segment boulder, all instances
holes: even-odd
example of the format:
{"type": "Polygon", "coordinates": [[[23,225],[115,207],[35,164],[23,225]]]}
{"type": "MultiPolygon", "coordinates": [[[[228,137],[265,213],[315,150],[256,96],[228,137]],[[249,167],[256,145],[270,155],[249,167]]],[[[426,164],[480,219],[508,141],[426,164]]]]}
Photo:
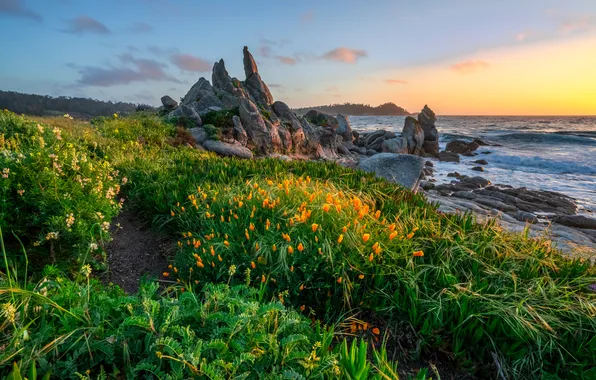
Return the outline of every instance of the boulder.
{"type": "Polygon", "coordinates": [[[429,141],[425,140],[422,147],[423,154],[426,155],[430,156],[435,157],[438,155],[439,151],[439,142],[437,141],[429,141]]]}
{"type": "Polygon", "coordinates": [[[335,131],[339,126],[339,124],[336,118],[330,115],[321,112],[317,110],[310,110],[305,114],[305,118],[310,122],[318,126],[329,127],[335,131]]]}
{"type": "Polygon", "coordinates": [[[196,128],[190,128],[189,131],[195,140],[197,144],[201,144],[207,140],[208,136],[206,132],[203,128],[199,127],[194,127],[196,128]]]}
{"type": "Polygon", "coordinates": [[[425,166],[430,167],[434,167],[434,163],[431,161],[426,161],[425,164],[425,166]]]}
{"type": "Polygon", "coordinates": [[[460,162],[460,159],[458,154],[446,151],[441,151],[443,152],[438,153],[438,158],[440,161],[447,162],[460,162]]]}
{"type": "Polygon", "coordinates": [[[214,152],[222,156],[229,157],[235,157],[249,159],[253,158],[253,154],[250,150],[243,146],[239,143],[235,144],[231,144],[213,140],[206,140],[202,145],[205,149],[209,151],[214,152]]]}
{"type": "Polygon", "coordinates": [[[421,124],[417,120],[410,116],[405,118],[404,126],[402,132],[402,137],[407,143],[407,149],[409,154],[420,155],[424,141],[424,131],[421,127],[421,124]]]}
{"type": "Polygon", "coordinates": [[[471,170],[482,172],[484,172],[484,168],[480,166],[475,166],[477,167],[472,167],[471,170]]]}
{"type": "Polygon", "coordinates": [[[381,148],[382,152],[392,153],[399,154],[409,154],[408,145],[407,147],[407,142],[404,138],[400,137],[398,138],[394,138],[382,141],[381,148]]]}
{"type": "Polygon", "coordinates": [[[353,135],[348,116],[344,116],[340,114],[337,117],[338,127],[335,132],[340,136],[342,137],[343,141],[353,142],[353,135]]]}
{"type": "Polygon", "coordinates": [[[170,110],[176,108],[178,105],[178,101],[177,103],[174,99],[167,95],[166,95],[161,98],[161,100],[162,104],[165,109],[170,110]]]}
{"type": "Polygon", "coordinates": [[[225,67],[225,63],[223,59],[220,59],[220,61],[215,63],[213,67],[212,75],[212,79],[213,87],[224,91],[230,94],[233,94],[235,88],[232,82],[232,78],[229,75],[225,67]]]}
{"type": "Polygon", "coordinates": [[[365,171],[374,173],[378,176],[400,185],[413,191],[417,191],[421,176],[425,160],[420,157],[413,155],[386,153],[380,153],[361,161],[357,168],[365,171]]]}
{"type": "Polygon", "coordinates": [[[472,162],[480,165],[486,165],[489,163],[486,160],[483,159],[474,161],[472,162]]]}
{"type": "Polygon", "coordinates": [[[364,137],[359,139],[364,141],[364,146],[368,147],[369,146],[380,137],[384,140],[384,137],[387,131],[383,130],[378,130],[371,133],[369,133],[363,136],[364,137]]]}
{"type": "Polygon", "coordinates": [[[473,141],[469,143],[462,140],[453,140],[448,143],[445,150],[451,152],[461,154],[470,154],[477,149],[478,149],[479,145],[473,141]]]}
{"type": "Polygon", "coordinates": [[[188,119],[194,122],[195,126],[198,127],[202,126],[202,120],[197,110],[186,105],[182,104],[179,107],[169,113],[168,118],[170,120],[177,118],[181,118],[183,117],[188,119]]]}
{"type": "Polygon", "coordinates": [[[377,138],[368,145],[367,144],[367,149],[372,150],[379,152],[382,150],[382,145],[385,140],[384,136],[381,136],[377,138]]]}

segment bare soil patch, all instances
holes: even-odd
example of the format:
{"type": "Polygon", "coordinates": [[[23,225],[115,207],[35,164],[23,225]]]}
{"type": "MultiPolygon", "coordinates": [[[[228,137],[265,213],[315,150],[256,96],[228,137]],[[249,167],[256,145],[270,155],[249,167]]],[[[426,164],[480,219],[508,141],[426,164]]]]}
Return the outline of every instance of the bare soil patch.
{"type": "Polygon", "coordinates": [[[116,226],[112,232],[113,240],[108,244],[107,248],[109,271],[106,280],[118,285],[128,293],[135,293],[138,289],[140,281],[144,277],[164,281],[163,272],[167,271],[168,262],[167,258],[173,247],[173,241],[150,230],[149,226],[129,211],[124,211],[118,217],[114,219],[112,225],[116,226]]]}

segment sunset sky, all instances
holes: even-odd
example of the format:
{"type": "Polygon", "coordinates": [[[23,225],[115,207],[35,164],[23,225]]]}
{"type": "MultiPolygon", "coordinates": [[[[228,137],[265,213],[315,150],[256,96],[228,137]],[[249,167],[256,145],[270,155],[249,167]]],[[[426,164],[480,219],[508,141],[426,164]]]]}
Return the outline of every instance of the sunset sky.
{"type": "Polygon", "coordinates": [[[413,112],[427,104],[439,114],[470,115],[596,115],[596,0],[513,0],[489,1],[467,0],[282,1],[170,0],[0,0],[0,34],[2,38],[0,89],[31,93],[90,97],[105,100],[140,102],[157,105],[161,96],[167,93],[178,100],[202,75],[210,80],[213,63],[223,57],[230,75],[243,80],[242,47],[247,44],[257,61],[261,75],[277,100],[283,100],[293,107],[349,102],[377,104],[391,101],[413,112]]]}

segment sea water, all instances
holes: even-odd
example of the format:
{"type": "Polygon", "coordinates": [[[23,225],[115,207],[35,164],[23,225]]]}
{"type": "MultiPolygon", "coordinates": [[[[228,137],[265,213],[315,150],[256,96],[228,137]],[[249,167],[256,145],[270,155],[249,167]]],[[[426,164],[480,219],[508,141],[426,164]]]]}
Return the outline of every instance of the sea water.
{"type": "MultiPolygon", "coordinates": [[[[448,173],[456,171],[461,174],[471,176],[481,176],[497,184],[504,184],[532,189],[553,191],[565,194],[576,199],[580,208],[580,213],[592,217],[596,217],[596,117],[521,117],[439,116],[436,125],[439,132],[441,150],[450,140],[459,139],[467,141],[477,138],[502,146],[482,146],[476,151],[479,155],[472,157],[461,156],[460,164],[443,162],[433,159],[436,171],[435,178],[438,183],[452,182],[453,177],[446,177],[448,173]],[[488,161],[489,165],[479,165],[472,162],[481,159],[488,161]],[[471,170],[474,166],[483,166],[485,171],[479,172],[471,170]]],[[[350,116],[352,129],[359,131],[371,131],[383,129],[400,133],[403,127],[405,116],[350,116]]]]}

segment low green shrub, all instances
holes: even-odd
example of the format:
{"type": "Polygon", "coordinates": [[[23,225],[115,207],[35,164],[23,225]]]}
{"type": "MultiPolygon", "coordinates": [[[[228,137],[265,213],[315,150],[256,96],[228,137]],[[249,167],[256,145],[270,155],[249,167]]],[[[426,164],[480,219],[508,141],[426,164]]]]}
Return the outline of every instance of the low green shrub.
{"type": "Polygon", "coordinates": [[[237,107],[230,110],[210,111],[202,115],[201,118],[204,124],[210,124],[214,126],[219,129],[223,130],[233,128],[234,126],[232,119],[233,116],[239,116],[239,111],[237,107]]]}
{"type": "Polygon", "coordinates": [[[119,212],[121,205],[119,194],[121,184],[126,181],[107,159],[98,157],[92,146],[82,143],[66,129],[44,124],[39,124],[3,110],[0,114],[0,193],[0,225],[8,234],[10,244],[21,244],[12,238],[13,234],[19,236],[24,244],[43,262],[55,261],[57,256],[64,255],[65,259],[90,257],[98,253],[98,246],[106,240],[111,218],[119,212]]]}

